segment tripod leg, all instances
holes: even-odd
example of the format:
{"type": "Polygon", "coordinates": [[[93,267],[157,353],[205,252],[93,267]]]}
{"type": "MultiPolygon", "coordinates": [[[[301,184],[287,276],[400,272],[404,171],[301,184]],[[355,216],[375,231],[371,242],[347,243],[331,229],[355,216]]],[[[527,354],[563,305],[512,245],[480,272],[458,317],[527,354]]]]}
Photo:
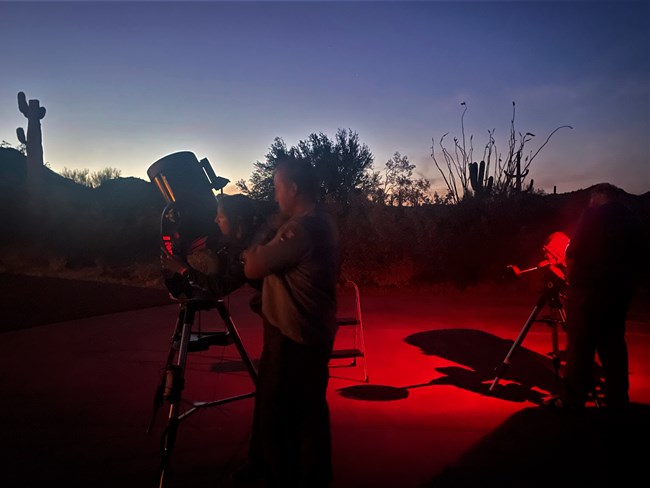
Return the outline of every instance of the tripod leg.
{"type": "MultiPolygon", "coordinates": [[[[561,301],[558,298],[554,305],[554,309],[557,313],[559,317],[554,323],[553,336],[553,362],[558,380],[558,384],[562,379],[560,372],[561,368],[561,361],[559,357],[559,351],[557,333],[558,335],[557,324],[561,325],[562,330],[566,332],[566,313],[561,301]]],[[[591,395],[595,405],[598,409],[600,406],[600,401],[599,403],[597,384],[593,384],[591,391],[591,395]]]]}
{"type": "Polygon", "coordinates": [[[153,409],[149,425],[148,426],[146,432],[150,433],[155,423],[159,409],[162,405],[164,401],[164,394],[167,377],[167,372],[170,368],[173,362],[178,346],[179,341],[182,334],[182,328],[185,321],[185,313],[186,307],[181,304],[178,317],[174,331],[170,341],[170,346],[165,367],[161,376],[161,380],[154,394],[153,409]]]}
{"type": "MultiPolygon", "coordinates": [[[[227,329],[228,337],[230,337],[235,345],[242,360],[255,386],[257,386],[257,371],[252,361],[248,355],[244,347],[239,334],[229,314],[226,306],[221,299],[215,305],[218,310],[223,321],[227,329]]],[[[250,398],[255,395],[255,391],[250,392],[206,402],[194,402],[193,407],[185,410],[182,414],[177,416],[176,419],[179,422],[200,410],[214,406],[221,405],[246,398],[250,398]]]]}
{"type": "Polygon", "coordinates": [[[161,443],[161,463],[159,483],[159,487],[163,488],[164,477],[170,461],[172,451],[174,447],[176,439],[176,435],[179,423],[179,405],[181,398],[184,385],[184,380],[183,376],[187,360],[188,346],[195,314],[195,310],[188,306],[185,310],[176,364],[169,365],[166,374],[165,386],[163,398],[169,401],[170,405],[169,409],[168,424],[162,436],[161,443]]]}
{"type": "Polygon", "coordinates": [[[518,336],[511,347],[502,363],[497,368],[497,374],[488,390],[492,392],[504,374],[507,368],[510,364],[510,360],[515,351],[523,341],[531,326],[539,312],[543,308],[545,301],[544,297],[538,301],[538,302],[533,309],[529,317],[522,328],[518,336]]]}
{"type": "Polygon", "coordinates": [[[235,345],[254,384],[257,386],[257,371],[253,363],[244,347],[239,334],[225,305],[222,301],[218,301],[217,307],[221,317],[225,324],[228,331],[232,337],[235,345]]]}
{"type": "Polygon", "coordinates": [[[555,319],[551,325],[552,329],[552,361],[557,381],[560,382],[560,372],[561,364],[559,350],[559,342],[558,323],[555,319]]]}

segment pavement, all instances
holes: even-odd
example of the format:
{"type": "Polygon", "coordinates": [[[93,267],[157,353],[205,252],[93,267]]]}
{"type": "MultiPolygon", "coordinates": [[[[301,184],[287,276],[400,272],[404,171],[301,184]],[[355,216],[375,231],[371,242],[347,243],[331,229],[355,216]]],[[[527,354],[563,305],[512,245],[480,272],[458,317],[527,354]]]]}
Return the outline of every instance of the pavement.
{"type": "MultiPolygon", "coordinates": [[[[645,486],[646,472],[650,426],[650,314],[645,299],[634,304],[628,323],[631,410],[617,417],[592,404],[581,416],[554,411],[539,406],[557,387],[552,359],[552,327],[538,322],[530,328],[492,392],[494,376],[530,314],[538,295],[536,290],[486,289],[449,290],[433,287],[361,288],[361,297],[368,379],[364,382],[363,360],[352,366],[332,364],[328,397],[331,411],[335,478],[333,488],[508,486],[645,486]]],[[[161,442],[168,423],[169,405],[154,410],[154,394],[161,381],[179,311],[177,302],[153,306],[145,299],[140,307],[134,309],[23,327],[14,321],[0,333],[1,392],[0,425],[3,436],[0,455],[0,487],[54,487],[151,488],[160,484],[161,442]]],[[[253,399],[249,397],[222,404],[221,400],[255,391],[236,347],[217,345],[188,354],[180,410],[185,412],[206,402],[211,406],[194,410],[181,420],[162,485],[172,488],[227,487],[230,474],[244,461],[251,428],[253,399]]],[[[226,298],[226,305],[247,354],[256,363],[261,351],[261,324],[248,307],[250,291],[244,287],[226,298]]],[[[214,310],[199,313],[193,330],[206,332],[224,330],[223,322],[214,310]]],[[[338,347],[347,347],[349,338],[340,333],[338,347]]],[[[84,300],[83,285],[74,298],[84,300]]]]}

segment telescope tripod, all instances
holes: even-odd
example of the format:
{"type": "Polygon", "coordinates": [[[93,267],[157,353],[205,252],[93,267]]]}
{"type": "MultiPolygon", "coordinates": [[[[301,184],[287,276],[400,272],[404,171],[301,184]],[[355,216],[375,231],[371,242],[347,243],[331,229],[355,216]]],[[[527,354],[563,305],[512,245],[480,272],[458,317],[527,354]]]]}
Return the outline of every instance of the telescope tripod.
{"type": "Polygon", "coordinates": [[[257,385],[257,372],[253,363],[247,353],[223,299],[208,299],[200,297],[182,300],[163,375],[154,397],[154,410],[147,432],[151,432],[158,410],[165,401],[169,403],[168,423],[161,436],[161,462],[159,476],[159,488],[164,486],[165,474],[168,469],[180,422],[200,409],[224,404],[255,396],[255,391],[231,397],[205,402],[193,402],[192,407],[181,413],[180,405],[184,384],[184,376],[188,352],[206,350],[212,345],[224,345],[234,344],[254,384],[257,385]],[[197,313],[216,308],[226,327],[226,331],[193,333],[192,329],[197,313]]]}
{"type": "Polygon", "coordinates": [[[547,283],[532,311],[513,344],[502,362],[496,369],[497,374],[488,390],[492,392],[509,367],[511,358],[517,349],[522,343],[534,322],[543,322],[550,326],[552,330],[552,348],[551,357],[557,380],[560,381],[560,372],[561,362],[559,354],[559,326],[565,331],[566,325],[566,317],[560,296],[560,284],[557,279],[550,278],[547,283]],[[549,308],[549,316],[537,320],[538,315],[547,305],[549,308]]]}

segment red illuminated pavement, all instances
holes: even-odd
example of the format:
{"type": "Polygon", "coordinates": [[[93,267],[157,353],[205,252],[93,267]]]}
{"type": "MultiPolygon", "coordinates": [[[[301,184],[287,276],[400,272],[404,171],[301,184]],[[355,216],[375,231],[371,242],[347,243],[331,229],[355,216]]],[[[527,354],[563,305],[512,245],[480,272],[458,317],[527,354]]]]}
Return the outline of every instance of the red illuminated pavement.
{"type": "MultiPolygon", "coordinates": [[[[329,392],[333,433],[335,487],[490,486],[625,486],[626,479],[638,477],[648,459],[647,441],[650,429],[650,316],[641,304],[632,310],[628,330],[632,408],[627,418],[612,419],[593,406],[584,416],[570,416],[538,407],[543,398],[556,390],[551,358],[551,328],[541,322],[532,326],[499,384],[490,392],[495,367],[501,363],[538,299],[535,290],[483,290],[443,291],[432,288],[378,289],[361,289],[369,383],[360,382],[362,368],[333,368],[329,392]]],[[[147,435],[155,390],[158,386],[179,308],[175,304],[39,326],[0,334],[2,450],[0,458],[0,486],[157,487],[160,456],[158,448],[168,411],[166,404],[158,413],[153,431],[147,435]]],[[[181,421],[165,484],[170,487],[225,487],[228,473],[245,459],[253,402],[250,398],[197,411],[181,421]]],[[[252,383],[234,346],[213,346],[207,351],[190,353],[185,375],[183,409],[198,401],[210,401],[252,391],[252,383]]],[[[229,310],[249,356],[256,361],[261,351],[260,323],[247,307],[248,291],[243,288],[229,297],[229,310]]],[[[223,328],[215,312],[202,312],[195,326],[209,331],[223,328]]]]}

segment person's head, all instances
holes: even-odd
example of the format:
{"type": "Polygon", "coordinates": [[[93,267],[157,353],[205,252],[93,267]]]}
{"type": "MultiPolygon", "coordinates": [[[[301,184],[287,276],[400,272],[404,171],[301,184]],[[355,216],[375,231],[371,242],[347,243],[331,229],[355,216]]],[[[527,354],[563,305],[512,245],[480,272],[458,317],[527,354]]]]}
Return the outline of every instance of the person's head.
{"type": "Polygon", "coordinates": [[[217,213],[215,220],[222,234],[229,238],[241,241],[248,239],[255,230],[258,223],[258,218],[254,203],[250,198],[240,194],[234,195],[219,195],[217,199],[218,206],[217,213]]]}
{"type": "Polygon", "coordinates": [[[591,188],[589,205],[593,207],[602,205],[603,204],[615,200],[620,194],[622,190],[615,186],[609,183],[600,183],[591,188]]]}
{"type": "Polygon", "coordinates": [[[274,174],[274,188],[275,200],[278,204],[280,210],[284,215],[291,216],[311,206],[316,202],[318,194],[318,182],[314,168],[310,162],[293,158],[280,159],[276,166],[274,174]]]}

